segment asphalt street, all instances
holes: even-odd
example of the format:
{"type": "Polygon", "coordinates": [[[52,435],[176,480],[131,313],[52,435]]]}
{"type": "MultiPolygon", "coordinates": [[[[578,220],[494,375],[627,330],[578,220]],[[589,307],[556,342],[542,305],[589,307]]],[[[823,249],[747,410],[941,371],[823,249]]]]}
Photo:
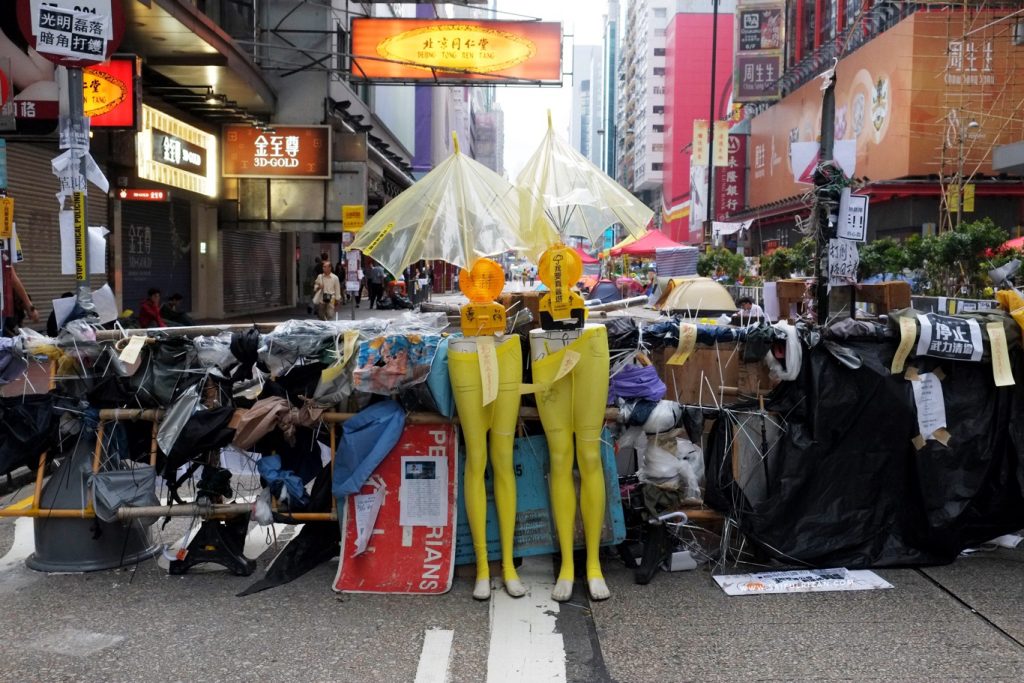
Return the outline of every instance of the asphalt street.
{"type": "MultiPolygon", "coordinates": [[[[24,567],[24,559],[32,550],[32,520],[0,520],[0,603],[4,627],[0,637],[0,681],[222,681],[277,680],[410,682],[425,679],[424,639],[450,638],[450,655],[440,657],[451,681],[592,681],[875,680],[884,681],[969,680],[1020,681],[1024,673],[1024,549],[983,551],[941,568],[877,570],[895,588],[875,591],[727,597],[712,580],[710,569],[658,574],[648,586],[635,585],[630,571],[612,555],[604,563],[613,598],[591,605],[579,584],[571,602],[559,605],[547,599],[555,568],[549,557],[530,559],[521,570],[532,591],[517,601],[497,591],[491,603],[473,601],[471,579],[457,577],[450,593],[432,597],[334,593],[331,588],[338,560],[329,561],[288,585],[241,598],[235,595],[257,578],[293,530],[283,526],[253,530],[247,541],[247,555],[260,557],[254,577],[236,577],[218,570],[171,577],[155,559],[122,569],[80,574],[41,574],[24,567]]],[[[161,542],[171,544],[183,534],[188,522],[179,518],[157,533],[161,542]]]]}

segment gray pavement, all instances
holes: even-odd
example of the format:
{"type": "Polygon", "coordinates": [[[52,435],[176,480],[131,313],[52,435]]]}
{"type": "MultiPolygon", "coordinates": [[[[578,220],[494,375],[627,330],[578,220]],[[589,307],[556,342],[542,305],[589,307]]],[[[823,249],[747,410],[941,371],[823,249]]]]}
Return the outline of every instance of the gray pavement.
{"type": "MultiPolygon", "coordinates": [[[[278,680],[351,681],[414,681],[426,629],[439,628],[454,630],[451,681],[487,681],[491,620],[489,605],[471,600],[472,580],[457,577],[453,591],[443,596],[336,595],[331,589],[337,562],[330,561],[288,585],[243,598],[234,595],[254,580],[217,572],[171,577],[153,560],[131,568],[85,574],[46,575],[33,572],[11,554],[17,522],[0,520],[0,561],[0,607],[5,627],[0,635],[0,681],[278,680]]],[[[973,680],[1018,681],[1024,677],[1024,550],[999,550],[961,558],[946,568],[878,570],[894,590],[841,593],[728,597],[713,583],[708,569],[657,575],[649,586],[638,586],[618,559],[604,559],[612,599],[591,605],[580,591],[559,610],[558,629],[565,639],[568,681],[880,680],[893,681],[973,680]]],[[[167,544],[180,537],[187,522],[177,519],[159,535],[167,544]]],[[[260,558],[260,572],[276,551],[272,546],[260,558]]]]}

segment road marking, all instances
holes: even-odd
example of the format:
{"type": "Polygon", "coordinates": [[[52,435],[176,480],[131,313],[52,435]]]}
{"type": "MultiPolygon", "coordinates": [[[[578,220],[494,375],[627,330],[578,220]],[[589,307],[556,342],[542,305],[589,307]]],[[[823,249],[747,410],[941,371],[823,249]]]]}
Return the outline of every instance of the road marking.
{"type": "Polygon", "coordinates": [[[15,522],[14,539],[11,547],[0,560],[0,571],[6,571],[22,563],[34,550],[34,532],[33,519],[26,517],[18,517],[15,522]]]}
{"type": "Polygon", "coordinates": [[[449,671],[454,630],[438,629],[428,629],[425,634],[416,676],[415,683],[446,683],[450,680],[449,671]]]}
{"type": "Polygon", "coordinates": [[[549,563],[541,559],[526,558],[519,570],[520,577],[528,588],[527,594],[520,598],[511,598],[502,590],[492,591],[490,615],[490,640],[487,677],[488,683],[503,683],[545,681],[566,682],[566,654],[563,636],[555,630],[560,605],[549,597],[554,584],[549,563]]]}

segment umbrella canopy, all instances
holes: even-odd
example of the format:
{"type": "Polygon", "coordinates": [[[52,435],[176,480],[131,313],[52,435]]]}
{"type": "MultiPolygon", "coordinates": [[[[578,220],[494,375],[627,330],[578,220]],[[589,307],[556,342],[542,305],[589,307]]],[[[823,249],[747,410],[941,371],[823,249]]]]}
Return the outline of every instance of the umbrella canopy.
{"type": "Polygon", "coordinates": [[[578,253],[583,264],[595,264],[600,262],[597,258],[591,256],[578,247],[575,248],[577,254],[578,253]]]}
{"type": "Polygon", "coordinates": [[[523,235],[531,241],[530,250],[538,254],[549,246],[570,236],[588,237],[594,244],[603,241],[603,233],[611,225],[619,223],[631,234],[641,235],[652,218],[654,212],[554,133],[549,112],[547,135],[517,178],[517,186],[521,192],[522,217],[524,222],[523,235]]]}
{"type": "Polygon", "coordinates": [[[623,255],[636,256],[651,256],[655,255],[658,248],[680,247],[684,245],[675,242],[666,236],[662,232],[655,230],[651,230],[641,237],[631,243],[624,246],[615,247],[611,251],[611,256],[619,256],[623,255]]]}
{"type": "Polygon", "coordinates": [[[453,135],[455,153],[377,212],[358,233],[349,248],[360,250],[396,276],[416,261],[438,259],[467,269],[479,258],[526,247],[520,233],[521,226],[518,193],[507,180],[460,152],[457,138],[453,135]]]}

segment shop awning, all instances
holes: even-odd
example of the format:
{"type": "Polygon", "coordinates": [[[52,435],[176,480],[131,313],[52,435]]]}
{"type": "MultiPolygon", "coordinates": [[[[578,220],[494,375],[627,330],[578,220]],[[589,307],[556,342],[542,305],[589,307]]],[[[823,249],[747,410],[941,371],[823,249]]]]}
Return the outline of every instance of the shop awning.
{"type": "Polygon", "coordinates": [[[202,88],[210,87],[210,97],[198,97],[191,102],[183,101],[174,103],[198,116],[230,122],[232,113],[240,112],[239,119],[243,113],[267,114],[274,110],[276,97],[269,83],[246,51],[191,2],[184,0],[150,0],[146,3],[134,1],[125,3],[126,33],[118,51],[146,54],[145,66],[171,82],[163,87],[169,96],[176,87],[183,95],[189,86],[200,93],[202,88]]]}

